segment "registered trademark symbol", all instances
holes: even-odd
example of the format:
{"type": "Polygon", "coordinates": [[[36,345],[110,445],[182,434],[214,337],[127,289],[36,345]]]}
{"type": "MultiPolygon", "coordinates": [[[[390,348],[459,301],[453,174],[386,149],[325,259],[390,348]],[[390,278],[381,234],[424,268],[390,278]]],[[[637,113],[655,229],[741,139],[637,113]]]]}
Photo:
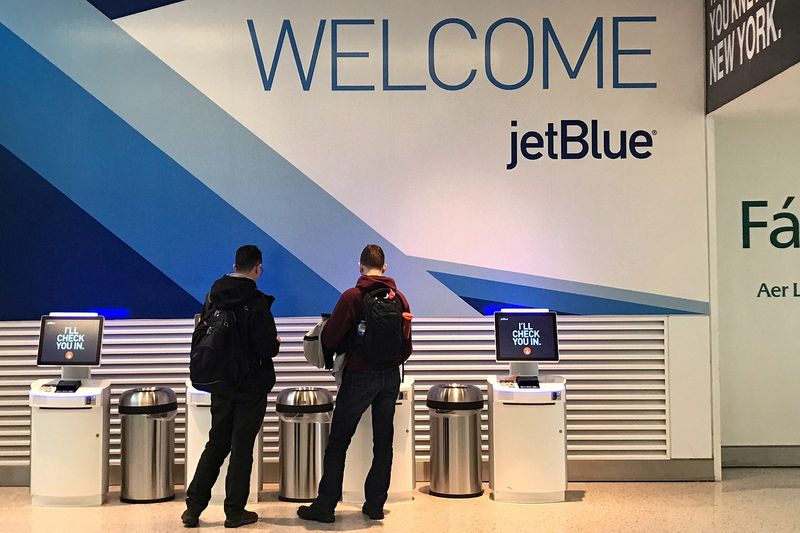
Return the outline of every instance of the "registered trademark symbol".
{"type": "Polygon", "coordinates": [[[658,130],[652,130],[651,134],[655,136],[655,134],[656,136],[658,132],[656,131],[658,130]]]}

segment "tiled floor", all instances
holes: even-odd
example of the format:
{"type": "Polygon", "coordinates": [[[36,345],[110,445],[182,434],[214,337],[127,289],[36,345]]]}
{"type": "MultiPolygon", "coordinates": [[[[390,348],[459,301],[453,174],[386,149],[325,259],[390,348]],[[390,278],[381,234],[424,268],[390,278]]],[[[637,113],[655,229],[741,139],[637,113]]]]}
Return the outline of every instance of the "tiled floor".
{"type": "MultiPolygon", "coordinates": [[[[494,502],[487,496],[466,500],[439,499],[425,494],[426,485],[421,485],[414,502],[387,506],[388,514],[384,522],[370,522],[362,516],[357,506],[340,505],[335,524],[325,525],[301,522],[295,515],[296,504],[278,502],[273,487],[267,486],[263,501],[251,507],[261,515],[260,522],[240,530],[301,532],[313,530],[360,531],[370,529],[377,532],[441,532],[476,533],[486,531],[521,531],[554,532],[566,531],[607,532],[633,531],[638,532],[796,532],[800,531],[800,469],[738,469],[724,471],[724,481],[717,483],[571,483],[568,502],[562,504],[530,505],[503,504],[494,502]]],[[[0,532],[42,532],[111,533],[184,531],[178,518],[183,508],[181,501],[148,505],[125,505],[118,501],[118,488],[112,492],[110,502],[99,508],[48,508],[30,507],[28,488],[0,488],[0,532]]],[[[220,507],[212,507],[203,514],[200,531],[222,531],[223,514],[220,507]]]]}

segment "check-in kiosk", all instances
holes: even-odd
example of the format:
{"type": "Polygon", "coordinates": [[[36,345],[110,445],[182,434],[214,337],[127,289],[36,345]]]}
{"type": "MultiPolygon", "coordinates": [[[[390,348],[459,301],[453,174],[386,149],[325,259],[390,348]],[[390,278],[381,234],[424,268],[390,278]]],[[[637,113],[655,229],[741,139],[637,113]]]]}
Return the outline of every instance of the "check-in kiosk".
{"type": "MultiPolygon", "coordinates": [[[[211,425],[211,394],[193,387],[190,380],[186,381],[186,433],[185,462],[186,486],[192,481],[201,456],[207,442],[211,425]]],[[[257,503],[262,486],[263,446],[263,425],[255,440],[253,450],[253,463],[250,479],[250,489],[247,503],[257,503]]],[[[225,497],[225,479],[230,457],[226,457],[217,480],[211,490],[211,504],[222,504],[225,497]]]]}
{"type": "MultiPolygon", "coordinates": [[[[412,377],[405,376],[401,384],[395,407],[394,424],[393,455],[391,478],[387,502],[394,503],[412,500],[415,487],[414,426],[414,381],[412,377]]],[[[373,441],[371,407],[362,416],[350,445],[345,468],[342,492],[342,502],[364,503],[364,483],[371,465],[373,441]]]]}
{"type": "Polygon", "coordinates": [[[104,504],[108,494],[110,399],[110,381],[90,379],[90,367],[99,366],[103,331],[103,317],[50,314],[41,318],[37,365],[62,367],[62,379],[33,381],[29,394],[29,404],[31,408],[31,499],[33,505],[52,506],[91,506],[104,504]]]}
{"type": "Polygon", "coordinates": [[[524,503],[564,502],[567,485],[566,474],[566,438],[565,381],[563,377],[538,375],[538,361],[557,362],[559,358],[558,349],[556,313],[539,310],[504,310],[495,314],[496,361],[510,363],[510,373],[505,376],[490,376],[488,380],[490,457],[490,486],[494,501],[524,503]]]}

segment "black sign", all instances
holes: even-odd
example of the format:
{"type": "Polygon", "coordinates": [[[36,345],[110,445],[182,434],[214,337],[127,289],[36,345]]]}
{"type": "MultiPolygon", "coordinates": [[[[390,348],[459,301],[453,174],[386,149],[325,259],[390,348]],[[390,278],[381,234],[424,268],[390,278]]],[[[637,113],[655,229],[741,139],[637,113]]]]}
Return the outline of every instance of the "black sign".
{"type": "Polygon", "coordinates": [[[705,0],[706,70],[706,113],[711,112],[785,70],[800,61],[800,0],[705,0]]]}
{"type": "Polygon", "coordinates": [[[501,361],[559,361],[557,335],[557,325],[556,314],[551,312],[496,312],[495,320],[496,360],[501,361]]]}
{"type": "Polygon", "coordinates": [[[37,364],[44,365],[67,366],[71,365],[96,366],[100,364],[103,326],[103,317],[79,317],[64,318],[49,316],[43,316],[41,322],[37,364]]]}

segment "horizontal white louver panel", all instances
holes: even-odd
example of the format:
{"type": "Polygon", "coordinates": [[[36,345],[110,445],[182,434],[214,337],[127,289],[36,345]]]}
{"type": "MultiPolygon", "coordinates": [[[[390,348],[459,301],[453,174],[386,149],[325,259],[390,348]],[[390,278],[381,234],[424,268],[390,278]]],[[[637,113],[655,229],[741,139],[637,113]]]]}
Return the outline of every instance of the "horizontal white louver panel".
{"type": "MultiPolygon", "coordinates": [[[[542,371],[566,376],[568,385],[567,404],[568,458],[573,459],[669,459],[666,321],[663,317],[559,317],[561,362],[541,365],[542,371]]],[[[176,427],[176,459],[182,463],[185,439],[185,381],[188,376],[188,356],[192,320],[108,320],[104,331],[103,366],[93,371],[93,376],[112,381],[111,462],[119,463],[119,422],[116,404],[121,392],[137,386],[163,386],[172,388],[178,396],[180,405],[176,427]]],[[[439,382],[456,381],[474,384],[486,391],[485,376],[507,372],[507,366],[495,362],[492,318],[466,319],[414,319],[414,353],[405,370],[416,379],[415,408],[417,461],[429,460],[429,423],[425,399],[428,388],[439,382]]],[[[30,383],[35,379],[59,377],[59,369],[34,366],[39,327],[38,322],[0,322],[0,465],[28,465],[30,440],[30,415],[26,400],[30,383]]],[[[275,362],[279,380],[271,394],[265,425],[264,451],[266,461],[277,462],[277,416],[274,411],[275,395],[286,388],[311,384],[335,390],[329,373],[312,368],[302,356],[302,336],[315,323],[315,318],[277,319],[283,349],[275,362]]],[[[488,422],[486,410],[483,414],[483,451],[487,455],[488,422]]]]}
{"type": "MultiPolygon", "coordinates": [[[[561,360],[558,364],[540,365],[542,371],[567,377],[568,458],[573,459],[639,459],[668,458],[668,433],[666,353],[666,320],[661,317],[559,317],[559,332],[561,360]]],[[[427,321],[415,325],[415,354],[406,369],[417,378],[417,458],[427,460],[429,440],[425,394],[430,385],[443,381],[457,381],[471,383],[486,391],[485,375],[506,372],[505,367],[494,362],[493,321],[489,318],[460,321],[456,324],[449,320],[427,321]]],[[[484,453],[488,436],[484,432],[484,453]]]]}

